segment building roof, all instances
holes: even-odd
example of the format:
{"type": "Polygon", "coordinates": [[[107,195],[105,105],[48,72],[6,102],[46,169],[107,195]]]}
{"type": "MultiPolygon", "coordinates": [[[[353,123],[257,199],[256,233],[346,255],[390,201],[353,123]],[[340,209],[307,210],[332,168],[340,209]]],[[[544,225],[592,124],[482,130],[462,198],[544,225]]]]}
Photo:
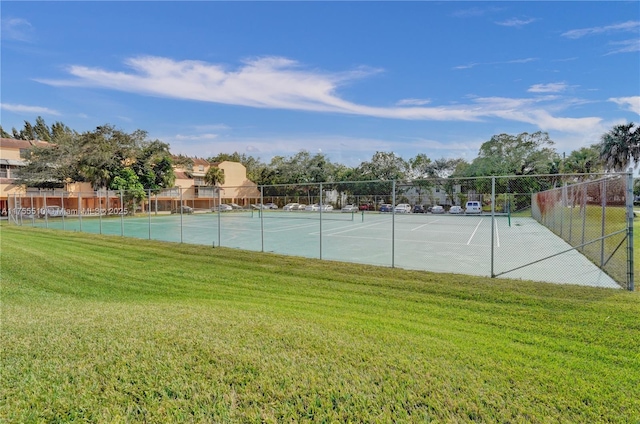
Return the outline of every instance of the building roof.
{"type": "Polygon", "coordinates": [[[176,179],[193,179],[188,174],[182,171],[174,171],[176,179]]]}
{"type": "Polygon", "coordinates": [[[36,140],[22,140],[6,138],[0,138],[0,148],[3,149],[7,148],[8,149],[12,148],[15,149],[24,149],[29,148],[33,146],[48,146],[52,144],[44,141],[36,140]]]}
{"type": "Polygon", "coordinates": [[[207,166],[211,165],[210,162],[206,161],[205,159],[197,158],[192,158],[194,165],[202,165],[207,166]]]}

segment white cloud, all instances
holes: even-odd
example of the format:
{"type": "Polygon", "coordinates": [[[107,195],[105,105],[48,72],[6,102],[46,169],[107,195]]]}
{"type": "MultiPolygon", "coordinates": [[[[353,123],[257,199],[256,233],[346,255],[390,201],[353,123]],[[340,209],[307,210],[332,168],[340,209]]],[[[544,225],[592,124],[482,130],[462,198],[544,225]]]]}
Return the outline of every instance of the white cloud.
{"type": "Polygon", "coordinates": [[[494,22],[498,25],[510,27],[522,27],[531,23],[535,21],[533,18],[524,20],[516,18],[511,18],[501,22],[494,22]]]}
{"type": "Polygon", "coordinates": [[[622,53],[627,53],[640,52],[640,38],[635,38],[637,39],[632,39],[609,43],[613,48],[614,49],[607,53],[607,55],[622,53]]]}
{"type": "MultiPolygon", "coordinates": [[[[554,118],[546,110],[560,110],[557,104],[543,108],[540,103],[554,101],[555,97],[538,97],[534,99],[485,98],[475,99],[469,104],[424,107],[421,103],[426,101],[419,99],[406,99],[395,107],[381,107],[359,104],[344,100],[338,95],[338,88],[360,78],[381,71],[363,68],[341,73],[329,73],[305,69],[295,61],[279,57],[266,57],[247,61],[237,69],[228,69],[221,65],[197,61],[177,61],[167,58],[146,56],[129,59],[125,61],[134,71],[112,71],[75,65],[68,70],[76,78],[71,80],[39,80],[44,83],[56,86],[82,86],[97,87],[147,95],[260,108],[339,113],[392,119],[454,121],[480,121],[492,117],[535,124],[542,128],[554,128],[569,131],[582,125],[591,125],[600,118],[554,118]]],[[[525,58],[500,63],[526,63],[537,59],[525,58]]],[[[550,92],[552,86],[547,84],[545,92],[550,92]]],[[[537,90],[544,90],[546,86],[540,85],[537,90]]]]}
{"type": "Polygon", "coordinates": [[[0,108],[8,111],[16,113],[35,114],[50,115],[59,116],[60,114],[58,111],[44,107],[34,106],[30,106],[17,104],[13,104],[1,103],[0,108]]]}
{"type": "Polygon", "coordinates": [[[413,99],[403,99],[397,102],[396,105],[399,106],[420,106],[431,103],[431,99],[415,99],[411,98],[413,99]]]}
{"type": "Polygon", "coordinates": [[[532,62],[538,60],[538,58],[534,58],[530,57],[531,58],[516,59],[508,61],[492,62],[476,63],[472,63],[465,65],[461,65],[453,67],[452,69],[470,69],[477,66],[484,65],[491,65],[514,64],[520,64],[532,62]]]}
{"type": "Polygon", "coordinates": [[[640,27],[640,21],[628,21],[623,23],[605,26],[598,27],[594,27],[579,29],[571,30],[564,33],[561,35],[563,36],[574,39],[580,38],[589,35],[608,33],[612,32],[627,31],[637,31],[640,27]]]}
{"type": "Polygon", "coordinates": [[[536,84],[531,87],[526,91],[536,93],[557,93],[566,90],[567,86],[565,83],[548,83],[546,84],[536,84]]]}
{"type": "Polygon", "coordinates": [[[1,35],[2,39],[20,41],[31,41],[33,34],[33,27],[27,20],[19,18],[7,18],[1,20],[1,35]]]}
{"type": "Polygon", "coordinates": [[[178,134],[173,137],[177,140],[191,140],[195,141],[208,140],[212,140],[217,138],[219,134],[205,133],[207,134],[202,134],[188,135],[178,134]]]}
{"type": "Polygon", "coordinates": [[[635,113],[640,115],[640,96],[632,96],[630,97],[609,98],[608,100],[617,104],[635,113]]]}

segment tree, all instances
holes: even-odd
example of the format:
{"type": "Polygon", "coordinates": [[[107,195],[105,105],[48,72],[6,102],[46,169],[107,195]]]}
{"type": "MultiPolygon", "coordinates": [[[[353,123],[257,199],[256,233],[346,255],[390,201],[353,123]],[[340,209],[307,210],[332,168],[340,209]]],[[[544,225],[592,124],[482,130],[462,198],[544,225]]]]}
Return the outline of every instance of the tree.
{"type": "Polygon", "coordinates": [[[36,123],[33,127],[33,131],[35,135],[35,139],[50,142],[51,140],[51,134],[50,129],[41,116],[36,117],[36,123]]]}
{"type": "Polygon", "coordinates": [[[392,189],[392,185],[391,181],[403,181],[407,178],[408,166],[407,162],[392,152],[382,152],[378,151],[373,156],[371,161],[363,162],[357,168],[358,179],[363,182],[358,184],[357,189],[361,194],[376,195],[390,195],[392,189]],[[384,182],[371,182],[371,180],[381,180],[384,182]]]}
{"type": "Polygon", "coordinates": [[[602,163],[600,157],[600,146],[596,144],[588,147],[583,147],[570,153],[570,155],[565,158],[562,164],[562,172],[571,173],[587,174],[600,171],[602,168],[602,163]]]}
{"type": "Polygon", "coordinates": [[[600,156],[607,170],[622,171],[626,169],[633,160],[637,168],[640,159],[640,127],[636,127],[634,123],[628,123],[615,126],[601,137],[600,150],[600,156]]]}
{"type": "Polygon", "coordinates": [[[125,201],[128,206],[129,213],[133,214],[135,212],[133,206],[132,208],[134,202],[142,202],[146,197],[145,189],[136,174],[131,168],[126,167],[119,170],[113,177],[110,184],[109,189],[122,191],[123,200],[125,201]]]}
{"type": "MultiPolygon", "coordinates": [[[[79,134],[60,123],[56,123],[52,128],[51,137],[55,143],[43,146],[31,146],[27,164],[18,171],[18,182],[33,187],[61,187],[68,181],[91,183],[94,189],[111,188],[115,178],[119,178],[118,187],[129,186],[138,189],[134,182],[140,183],[143,189],[155,191],[173,186],[175,178],[168,145],[157,140],[153,141],[148,140],[146,131],[137,130],[129,134],[108,125],[97,127],[96,130],[79,134]],[[126,170],[130,170],[136,177],[134,181],[126,170]]],[[[39,121],[41,129],[46,126],[43,121],[39,121]]]]}
{"type": "Polygon", "coordinates": [[[216,186],[224,184],[225,180],[225,176],[223,170],[219,168],[214,166],[210,166],[204,177],[204,180],[207,185],[216,186]]]}
{"type": "Polygon", "coordinates": [[[553,147],[554,143],[545,132],[538,132],[531,134],[525,132],[516,136],[505,134],[495,135],[488,141],[481,145],[478,156],[471,164],[468,170],[470,176],[530,175],[537,174],[546,174],[550,172],[558,156],[553,147]]]}
{"type": "Polygon", "coordinates": [[[0,137],[3,138],[12,138],[12,135],[6,132],[0,124],[0,137]]]}

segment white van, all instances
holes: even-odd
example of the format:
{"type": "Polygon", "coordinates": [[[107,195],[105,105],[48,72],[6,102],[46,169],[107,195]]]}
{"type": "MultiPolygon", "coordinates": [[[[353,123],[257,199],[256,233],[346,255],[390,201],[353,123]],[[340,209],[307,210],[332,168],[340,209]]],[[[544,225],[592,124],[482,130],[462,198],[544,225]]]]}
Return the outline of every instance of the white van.
{"type": "Polygon", "coordinates": [[[467,203],[466,201],[465,213],[468,214],[478,214],[482,212],[482,209],[481,202],[477,201],[468,201],[467,203]]]}

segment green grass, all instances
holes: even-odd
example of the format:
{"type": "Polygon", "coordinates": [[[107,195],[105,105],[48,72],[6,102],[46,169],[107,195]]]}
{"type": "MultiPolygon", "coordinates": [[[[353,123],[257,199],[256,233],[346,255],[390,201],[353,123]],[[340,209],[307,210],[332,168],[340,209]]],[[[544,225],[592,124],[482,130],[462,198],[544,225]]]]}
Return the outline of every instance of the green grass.
{"type": "Polygon", "coordinates": [[[1,347],[0,423],[51,422],[445,422],[556,423],[640,422],[640,298],[638,292],[534,283],[343,264],[218,248],[175,244],[2,225],[1,230],[1,347]]]}

